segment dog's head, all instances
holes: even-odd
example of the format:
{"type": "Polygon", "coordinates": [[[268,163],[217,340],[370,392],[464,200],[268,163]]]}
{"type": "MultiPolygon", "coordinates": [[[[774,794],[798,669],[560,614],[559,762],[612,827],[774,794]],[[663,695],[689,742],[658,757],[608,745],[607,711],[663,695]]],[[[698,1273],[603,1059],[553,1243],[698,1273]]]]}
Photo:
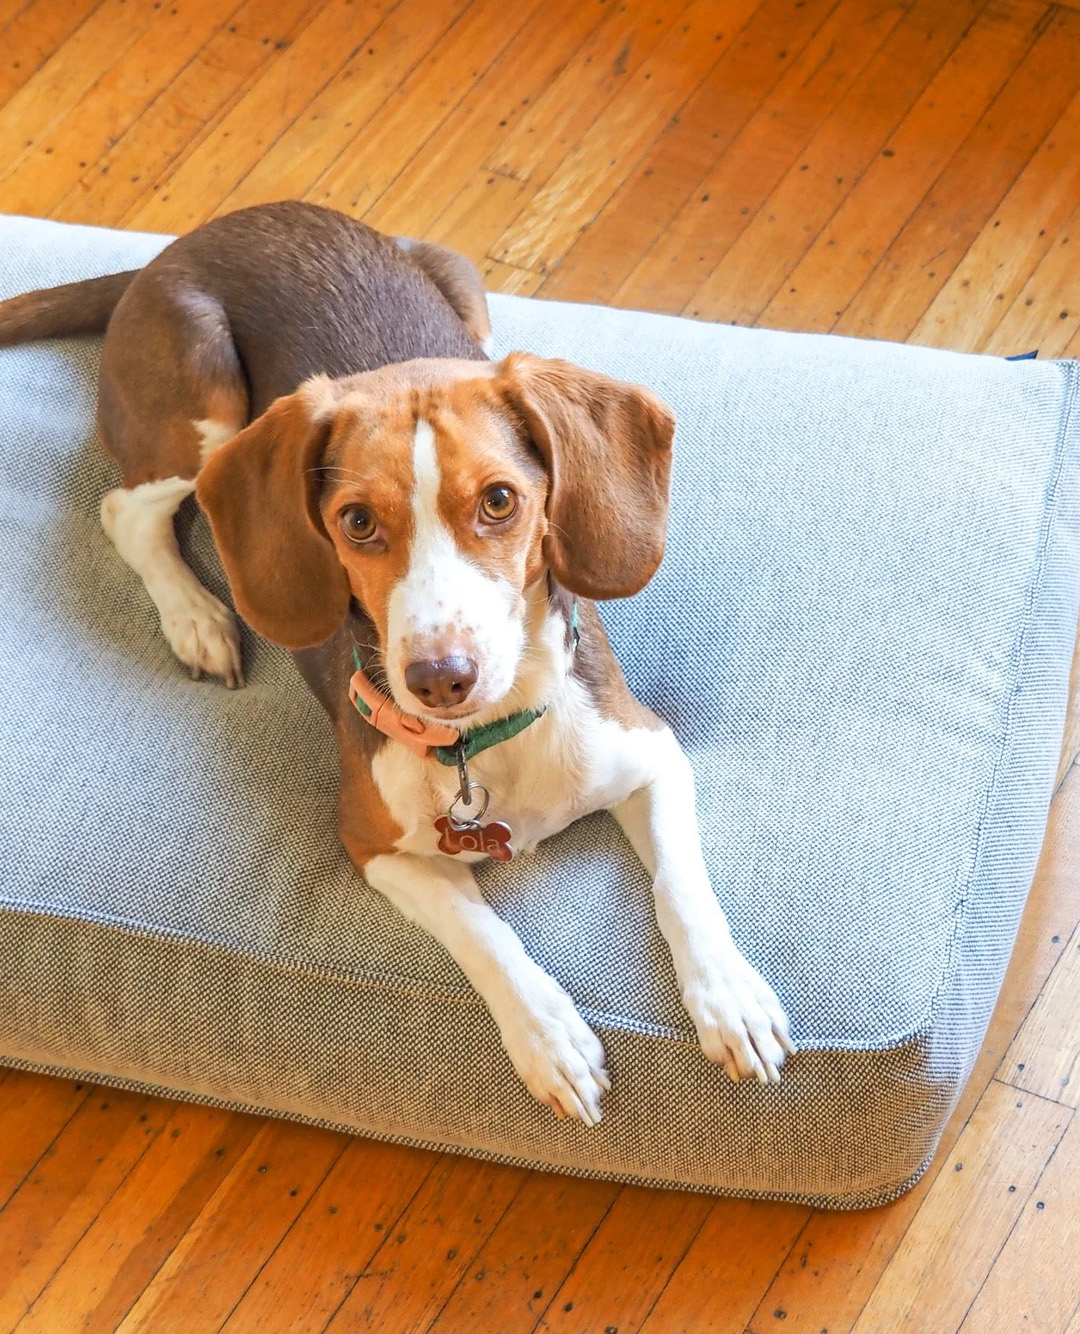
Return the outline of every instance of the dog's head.
{"type": "Polygon", "coordinates": [[[665,542],[673,416],[650,391],[557,361],[515,353],[499,364],[434,359],[399,364],[336,381],[318,377],[282,399],[211,457],[198,478],[197,496],[210,519],[239,611],[260,634],[288,648],[320,644],[340,626],[354,597],[376,627],[390,692],[406,712],[450,722],[494,712],[513,686],[524,654],[529,596],[549,574],[560,587],[585,598],[626,597],[644,586],[659,565],[665,542]]]}

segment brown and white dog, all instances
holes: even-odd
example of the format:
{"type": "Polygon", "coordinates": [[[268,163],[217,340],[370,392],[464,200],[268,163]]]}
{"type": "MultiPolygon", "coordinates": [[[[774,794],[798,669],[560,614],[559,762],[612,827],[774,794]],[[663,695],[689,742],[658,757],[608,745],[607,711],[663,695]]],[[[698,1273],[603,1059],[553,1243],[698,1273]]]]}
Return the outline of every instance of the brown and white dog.
{"type": "Polygon", "coordinates": [[[490,333],[480,277],[466,260],[442,248],[391,239],[335,212],[286,202],[232,213],[175,242],[143,270],[37,292],[0,304],[0,342],[106,329],[100,386],[100,434],[122,470],[122,485],[104,496],[101,521],[120,555],[143,580],[173,651],[193,671],[243,683],[234,615],[200,584],[178,551],[172,517],[192,491],[209,517],[239,612],[263,636],[288,648],[333,721],[340,751],[340,837],[358,873],[447,947],[488,1005],[513,1065],[531,1092],[558,1114],[596,1124],[607,1083],[602,1046],[561,986],[527,956],[518,937],[483,901],[468,862],[535,843],[596,809],[611,809],[654,880],[656,913],[704,1052],[736,1078],[776,1079],[791,1040],[775,993],[735,948],[698,847],[691,768],[670,730],[630,695],[591,600],[632,595],[654,575],[665,544],[673,416],[649,391],[564,363],[517,352],[494,364],[484,355],[490,333]],[[484,791],[494,824],[478,824],[484,791]]]}

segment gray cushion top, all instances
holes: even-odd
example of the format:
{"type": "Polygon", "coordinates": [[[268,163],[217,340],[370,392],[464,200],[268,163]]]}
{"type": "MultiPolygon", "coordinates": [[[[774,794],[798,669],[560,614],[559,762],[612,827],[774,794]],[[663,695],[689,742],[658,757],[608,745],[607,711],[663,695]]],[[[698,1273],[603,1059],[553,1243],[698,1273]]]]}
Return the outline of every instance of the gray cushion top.
{"type": "MultiPolygon", "coordinates": [[[[659,574],[640,597],[602,609],[631,686],[675,727],[696,769],[705,855],[739,944],[776,987],[801,1048],[863,1051],[893,1048],[926,1031],[973,946],[974,922],[997,935],[971,994],[977,1044],[1041,844],[1062,725],[1078,583],[1077,367],[1070,363],[1016,363],[866,342],[717,327],[664,317],[492,297],[498,350],[526,347],[647,384],[678,410],[670,545],[659,574]]],[[[97,342],[86,339],[0,352],[0,616],[0,755],[0,902],[15,910],[173,937],[296,968],[453,1001],[472,993],[447,954],[357,879],[335,838],[336,765],[329,726],[284,653],[245,633],[247,688],[236,693],[188,680],[159,635],[150,601],[100,533],[96,505],[116,477],[91,438],[97,342]]],[[[481,870],[482,890],[601,1029],[694,1042],[653,917],[649,884],[610,816],[593,816],[508,866],[481,870]]],[[[0,294],[142,263],[164,240],[0,218],[0,294]]],[[[203,579],[220,595],[226,591],[203,518],[182,513],[182,545],[203,579]]],[[[610,1170],[630,1171],[609,1144],[601,1155],[610,1170]]]]}

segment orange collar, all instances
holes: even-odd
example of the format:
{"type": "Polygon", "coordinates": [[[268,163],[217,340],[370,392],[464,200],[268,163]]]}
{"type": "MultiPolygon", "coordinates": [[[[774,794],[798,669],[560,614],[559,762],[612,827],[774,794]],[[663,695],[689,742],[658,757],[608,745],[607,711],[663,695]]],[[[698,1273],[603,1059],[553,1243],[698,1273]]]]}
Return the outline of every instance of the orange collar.
{"type": "Polygon", "coordinates": [[[426,758],[432,748],[456,746],[461,735],[457,729],[441,724],[427,722],[405,712],[392,699],[377,688],[361,670],[357,669],[351,677],[349,688],[350,700],[367,722],[385,735],[402,743],[422,758],[426,758]]]}

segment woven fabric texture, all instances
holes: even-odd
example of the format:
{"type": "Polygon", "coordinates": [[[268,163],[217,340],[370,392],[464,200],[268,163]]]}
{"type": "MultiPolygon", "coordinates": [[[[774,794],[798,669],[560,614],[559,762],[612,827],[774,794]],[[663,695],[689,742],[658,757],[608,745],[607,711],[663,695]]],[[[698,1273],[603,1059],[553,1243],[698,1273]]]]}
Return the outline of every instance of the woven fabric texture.
{"type": "MultiPolygon", "coordinates": [[[[696,769],[705,854],[737,940],[788,1006],[799,1048],[779,1087],[735,1086],[698,1051],[652,911],[648,881],[609,816],[591,817],[512,864],[481,871],[483,890],[601,1032],[615,1084],[599,1129],[554,1120],[516,1081],[489,1016],[447,954],[356,878],[335,839],[336,769],[329,726],[285,654],[245,633],[246,689],[191,682],[167,649],[148,598],[101,534],[96,508],[116,476],[93,442],[96,339],[0,351],[0,1058],[566,1170],[852,1207],[888,1200],[922,1171],[977,1051],[999,986],[1042,839],[1061,734],[1080,579],[1080,391],[1075,363],[1008,362],[874,343],[718,327],[661,317],[496,296],[491,302],[498,346],[561,356],[653,387],[679,418],[669,553],[647,591],[602,612],[633,687],[676,728],[696,769]]],[[[0,295],[145,263],[164,239],[0,218],[0,295]]],[[[180,517],[182,545],[201,577],[220,595],[226,588],[204,522],[188,506],[180,517]]]]}

